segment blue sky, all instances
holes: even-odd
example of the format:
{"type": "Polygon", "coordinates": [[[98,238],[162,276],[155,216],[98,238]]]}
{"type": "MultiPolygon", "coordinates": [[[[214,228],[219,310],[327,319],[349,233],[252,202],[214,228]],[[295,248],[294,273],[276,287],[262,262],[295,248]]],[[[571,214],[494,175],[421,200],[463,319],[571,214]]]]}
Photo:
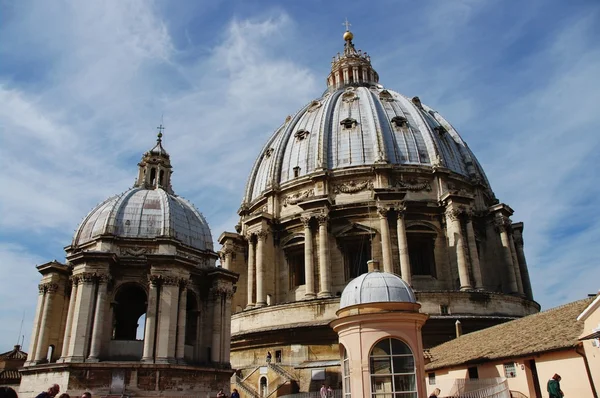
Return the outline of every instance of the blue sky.
{"type": "Polygon", "coordinates": [[[0,309],[0,352],[16,343],[21,319],[25,312],[24,336],[28,347],[39,278],[34,266],[53,259],[64,260],[64,249],[81,219],[99,202],[132,186],[141,153],[153,146],[157,127],[164,113],[165,143],[174,165],[173,185],[176,193],[191,200],[207,217],[215,239],[223,230],[233,230],[247,174],[263,143],[284,118],[323,92],[332,56],[343,48],[343,20],[349,18],[357,47],[368,52],[384,86],[409,96],[416,95],[447,118],[469,144],[483,166],[498,198],[515,209],[514,221],[525,221],[525,246],[535,297],[545,309],[583,297],[600,289],[600,219],[594,202],[600,193],[599,163],[600,137],[600,3],[596,1],[467,1],[320,1],[284,2],[252,1],[58,1],[0,0],[0,309]]]}

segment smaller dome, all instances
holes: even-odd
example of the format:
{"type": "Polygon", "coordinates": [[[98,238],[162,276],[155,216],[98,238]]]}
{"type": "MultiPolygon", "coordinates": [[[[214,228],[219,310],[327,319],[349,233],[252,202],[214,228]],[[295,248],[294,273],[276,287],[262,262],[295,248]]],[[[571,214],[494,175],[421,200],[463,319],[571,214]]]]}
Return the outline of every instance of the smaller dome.
{"type": "Polygon", "coordinates": [[[351,306],[360,304],[386,302],[399,302],[416,303],[416,298],[412,289],[406,282],[396,275],[389,273],[376,271],[363,274],[351,281],[346,287],[342,293],[340,303],[340,309],[351,306]]]}

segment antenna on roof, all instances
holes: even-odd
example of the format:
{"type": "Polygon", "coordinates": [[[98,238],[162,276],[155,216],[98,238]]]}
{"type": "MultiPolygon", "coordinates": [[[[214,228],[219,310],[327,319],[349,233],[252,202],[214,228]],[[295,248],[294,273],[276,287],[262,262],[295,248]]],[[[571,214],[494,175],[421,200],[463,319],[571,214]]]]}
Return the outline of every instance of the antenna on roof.
{"type": "MultiPolygon", "coordinates": [[[[17,345],[19,342],[20,337],[22,334],[22,329],[24,321],[25,310],[23,310],[22,320],[21,321],[20,328],[17,340],[17,345]]],[[[23,337],[24,339],[24,334],[23,337]]]]}

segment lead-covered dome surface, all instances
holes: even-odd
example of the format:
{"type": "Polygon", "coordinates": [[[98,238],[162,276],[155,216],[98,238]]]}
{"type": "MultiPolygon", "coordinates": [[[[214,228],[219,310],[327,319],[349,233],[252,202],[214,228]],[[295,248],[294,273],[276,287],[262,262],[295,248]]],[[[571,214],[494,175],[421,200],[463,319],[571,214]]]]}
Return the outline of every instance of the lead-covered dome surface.
{"type": "Polygon", "coordinates": [[[81,245],[105,234],[128,238],[145,238],[168,237],[174,238],[184,244],[200,250],[213,250],[212,238],[209,226],[203,216],[194,207],[191,203],[184,199],[168,192],[161,188],[149,189],[134,187],[120,195],[109,198],[91,211],[79,226],[73,240],[73,245],[81,245]]]}
{"type": "Polygon", "coordinates": [[[363,274],[349,282],[342,293],[340,301],[340,309],[354,305],[370,303],[393,302],[416,303],[416,298],[412,289],[406,282],[396,275],[389,273],[376,271],[363,274]]]}
{"type": "Polygon", "coordinates": [[[487,184],[485,174],[474,155],[450,123],[436,111],[422,104],[417,97],[411,99],[378,84],[368,87],[343,86],[339,89],[329,90],[321,97],[306,105],[293,117],[288,119],[272,136],[264,147],[250,174],[244,200],[249,203],[270,187],[284,186],[295,179],[315,172],[381,164],[435,167],[443,167],[469,178],[477,179],[487,184]]]}

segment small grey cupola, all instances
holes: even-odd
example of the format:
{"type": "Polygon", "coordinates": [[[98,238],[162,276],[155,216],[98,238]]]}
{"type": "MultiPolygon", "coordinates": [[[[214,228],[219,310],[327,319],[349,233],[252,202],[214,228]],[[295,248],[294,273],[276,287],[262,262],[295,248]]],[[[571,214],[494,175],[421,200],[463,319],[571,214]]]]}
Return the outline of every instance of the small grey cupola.
{"type": "Polygon", "coordinates": [[[139,171],[135,187],[140,187],[148,189],[152,189],[161,188],[172,194],[173,192],[171,185],[170,178],[173,171],[170,161],[170,156],[162,145],[162,131],[164,128],[161,124],[158,128],[159,132],[157,136],[157,141],[155,146],[147,152],[143,154],[141,161],[138,163],[139,171]]]}

